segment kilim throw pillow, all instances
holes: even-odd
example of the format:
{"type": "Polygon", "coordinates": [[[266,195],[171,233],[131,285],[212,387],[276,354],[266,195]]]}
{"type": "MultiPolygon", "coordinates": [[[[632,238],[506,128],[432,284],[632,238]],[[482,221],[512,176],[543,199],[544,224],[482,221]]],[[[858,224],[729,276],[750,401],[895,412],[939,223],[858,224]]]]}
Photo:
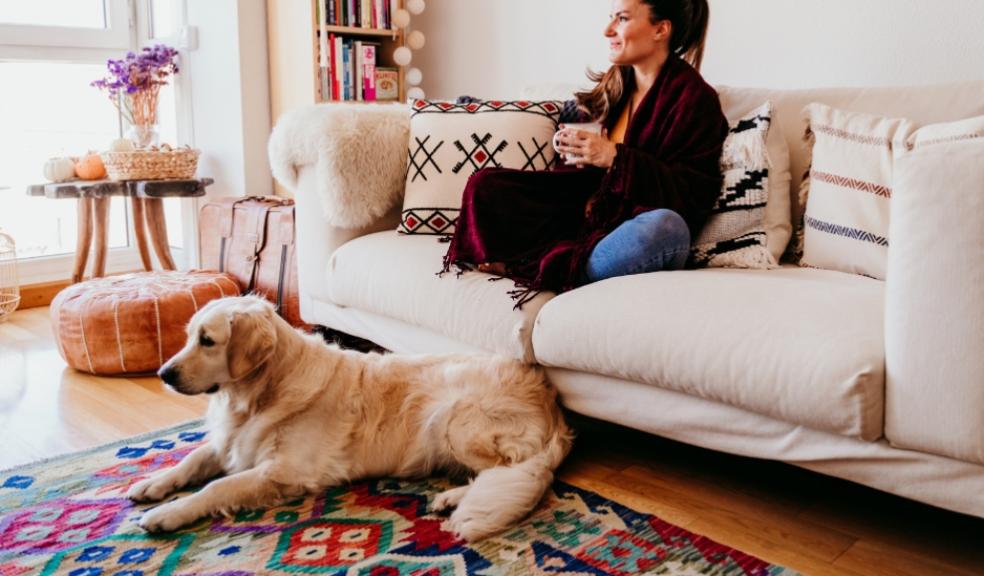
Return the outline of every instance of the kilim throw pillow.
{"type": "Polygon", "coordinates": [[[868,276],[877,279],[885,279],[889,237],[889,211],[892,192],[893,150],[906,147],[906,138],[913,132],[911,121],[843,111],[821,104],[811,104],[804,109],[808,122],[807,136],[813,141],[812,162],[808,178],[804,180],[800,196],[806,207],[803,223],[802,256],[801,265],[868,276]]]}
{"type": "Polygon", "coordinates": [[[460,208],[462,194],[468,179],[474,172],[482,168],[499,167],[527,170],[546,170],[552,165],[555,153],[551,144],[563,105],[561,101],[484,101],[459,104],[424,100],[411,100],[410,140],[406,188],[401,222],[397,231],[407,234],[447,235],[454,232],[460,208]]]}
{"type": "Polygon", "coordinates": [[[691,262],[694,267],[724,267],[770,269],[776,267],[776,261],[769,249],[764,221],[766,205],[769,198],[770,162],[766,144],[771,124],[772,102],[767,102],[732,124],[723,147],[721,166],[724,179],[721,194],[713,207],[711,215],[691,249],[691,262]]]}

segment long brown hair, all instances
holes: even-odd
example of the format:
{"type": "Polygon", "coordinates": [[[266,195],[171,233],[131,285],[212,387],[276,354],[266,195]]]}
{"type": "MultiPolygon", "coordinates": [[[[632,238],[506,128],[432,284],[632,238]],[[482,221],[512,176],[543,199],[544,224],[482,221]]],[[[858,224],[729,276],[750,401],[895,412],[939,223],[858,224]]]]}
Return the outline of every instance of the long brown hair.
{"type": "MultiPolygon", "coordinates": [[[[709,8],[707,0],[639,0],[650,8],[650,21],[654,24],[662,20],[670,20],[672,27],[670,46],[671,54],[683,59],[699,71],[702,63],[709,17],[709,8]]],[[[588,70],[587,75],[590,80],[597,83],[594,89],[574,94],[579,107],[590,115],[593,119],[608,123],[610,114],[621,107],[623,100],[635,87],[635,79],[631,66],[613,65],[604,73],[588,70]]]]}

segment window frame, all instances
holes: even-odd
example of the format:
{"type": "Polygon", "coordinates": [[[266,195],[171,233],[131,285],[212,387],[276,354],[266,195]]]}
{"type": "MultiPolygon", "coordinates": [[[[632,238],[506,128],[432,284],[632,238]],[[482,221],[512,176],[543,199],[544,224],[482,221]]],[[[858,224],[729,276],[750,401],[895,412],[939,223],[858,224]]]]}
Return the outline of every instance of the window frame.
{"type": "Polygon", "coordinates": [[[126,50],[133,45],[134,4],[129,0],[102,0],[107,16],[107,27],[102,29],[75,27],[0,23],[0,45],[23,47],[72,48],[126,50]]]}

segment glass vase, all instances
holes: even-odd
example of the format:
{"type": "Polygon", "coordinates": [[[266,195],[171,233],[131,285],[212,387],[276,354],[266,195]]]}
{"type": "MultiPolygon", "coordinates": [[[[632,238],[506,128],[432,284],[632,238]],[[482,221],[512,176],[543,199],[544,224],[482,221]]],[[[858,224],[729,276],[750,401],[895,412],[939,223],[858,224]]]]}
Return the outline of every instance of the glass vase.
{"type": "Polygon", "coordinates": [[[158,144],[158,128],[157,124],[138,124],[131,125],[126,134],[127,138],[131,140],[137,148],[147,148],[158,144]]]}

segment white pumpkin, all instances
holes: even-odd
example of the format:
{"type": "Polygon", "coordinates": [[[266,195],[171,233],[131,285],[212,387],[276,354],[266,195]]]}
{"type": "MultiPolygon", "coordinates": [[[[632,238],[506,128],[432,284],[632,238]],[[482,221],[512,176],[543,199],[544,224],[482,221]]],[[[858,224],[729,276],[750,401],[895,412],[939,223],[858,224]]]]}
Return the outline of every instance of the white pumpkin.
{"type": "Polygon", "coordinates": [[[132,140],[125,138],[120,138],[113,141],[110,146],[110,152],[127,152],[134,151],[136,147],[132,140]]]}
{"type": "Polygon", "coordinates": [[[52,182],[63,182],[71,180],[75,178],[75,165],[71,158],[62,157],[50,158],[45,164],[43,170],[43,174],[46,179],[52,182]]]}

